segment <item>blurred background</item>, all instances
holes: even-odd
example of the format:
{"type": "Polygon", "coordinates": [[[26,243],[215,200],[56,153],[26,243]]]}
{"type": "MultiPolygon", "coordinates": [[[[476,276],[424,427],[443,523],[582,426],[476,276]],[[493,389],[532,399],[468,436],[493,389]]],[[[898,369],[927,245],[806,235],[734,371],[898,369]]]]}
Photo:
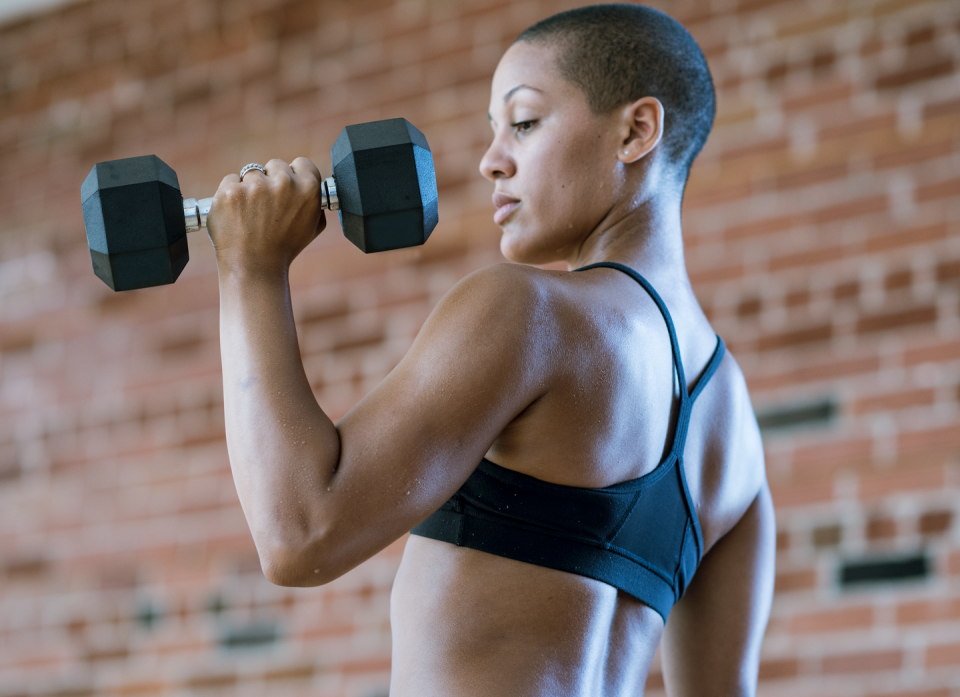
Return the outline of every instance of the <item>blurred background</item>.
{"type": "MultiPolygon", "coordinates": [[[[337,419],[398,362],[436,301],[465,273],[501,260],[487,184],[476,170],[487,141],[489,80],[500,56],[521,30],[546,15],[584,3],[559,0],[86,0],[77,2],[0,2],[0,696],[265,695],[385,697],[390,671],[389,592],[404,540],[327,587],[301,590],[273,587],[263,578],[230,476],[223,430],[216,267],[206,233],[190,235],[191,261],[175,285],[116,294],[93,275],[81,215],[79,186],[96,161],[155,153],[177,171],[184,196],[212,196],[222,176],[249,162],[309,155],[329,174],[329,147],[345,124],[404,115],[425,133],[436,155],[441,223],[423,248],[365,256],[341,237],[336,218],[293,266],[294,303],[305,367],[321,405],[337,419]]],[[[684,206],[688,266],[701,303],[745,370],[763,432],[778,523],[777,590],[760,669],[761,696],[960,696],[960,52],[960,2],[941,0],[662,0],[654,4],[687,25],[707,55],[718,91],[717,125],[691,176],[684,206]]],[[[649,678],[649,695],[663,694],[657,668],[649,678]]]]}

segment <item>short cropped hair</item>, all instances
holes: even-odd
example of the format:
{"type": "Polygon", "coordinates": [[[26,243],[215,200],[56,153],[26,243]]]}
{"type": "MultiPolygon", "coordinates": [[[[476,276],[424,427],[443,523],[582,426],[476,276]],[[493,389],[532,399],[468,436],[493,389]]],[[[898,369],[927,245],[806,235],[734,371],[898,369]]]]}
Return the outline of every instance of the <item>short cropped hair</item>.
{"type": "Polygon", "coordinates": [[[680,23],[662,12],[643,5],[619,3],[588,6],[556,14],[533,25],[520,34],[516,41],[558,46],[559,52],[557,63],[561,75],[584,92],[591,111],[596,115],[607,114],[619,107],[647,96],[659,98],[665,109],[663,146],[669,159],[681,167],[680,172],[685,182],[693,161],[705,144],[713,123],[716,107],[714,87],[706,60],[696,41],[680,23]]]}

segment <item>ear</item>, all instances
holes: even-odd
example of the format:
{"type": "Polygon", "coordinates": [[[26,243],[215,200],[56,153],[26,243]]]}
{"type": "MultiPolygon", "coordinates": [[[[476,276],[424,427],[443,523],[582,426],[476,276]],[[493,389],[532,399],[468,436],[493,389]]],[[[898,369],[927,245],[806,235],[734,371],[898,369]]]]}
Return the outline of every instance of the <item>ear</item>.
{"type": "Polygon", "coordinates": [[[644,97],[626,106],[621,109],[621,127],[623,138],[618,153],[618,159],[626,164],[638,161],[654,149],[660,142],[663,136],[664,108],[661,102],[655,97],[644,97]]]}

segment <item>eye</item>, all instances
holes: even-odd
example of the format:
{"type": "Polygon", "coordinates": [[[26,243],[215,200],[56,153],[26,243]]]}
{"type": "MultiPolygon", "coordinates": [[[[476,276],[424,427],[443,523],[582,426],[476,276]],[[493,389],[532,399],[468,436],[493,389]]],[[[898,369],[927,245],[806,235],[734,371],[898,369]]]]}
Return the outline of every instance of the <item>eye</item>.
{"type": "Polygon", "coordinates": [[[523,133],[530,130],[537,122],[536,120],[526,120],[528,121],[523,121],[512,124],[512,128],[513,127],[517,133],[523,133]]]}

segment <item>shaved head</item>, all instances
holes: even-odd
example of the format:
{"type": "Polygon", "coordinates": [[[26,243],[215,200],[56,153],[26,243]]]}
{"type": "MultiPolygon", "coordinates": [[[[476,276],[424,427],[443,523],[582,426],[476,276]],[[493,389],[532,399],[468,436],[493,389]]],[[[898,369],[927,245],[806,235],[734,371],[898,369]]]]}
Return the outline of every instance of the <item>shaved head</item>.
{"type": "Polygon", "coordinates": [[[647,96],[659,99],[665,111],[662,147],[685,181],[693,161],[702,148],[712,127],[715,113],[715,92],[705,57],[694,39],[680,23],[660,11],[641,5],[619,3],[589,6],[557,14],[535,24],[523,32],[515,41],[557,46],[557,68],[565,79],[579,87],[584,93],[591,110],[602,115],[647,96]]]}

